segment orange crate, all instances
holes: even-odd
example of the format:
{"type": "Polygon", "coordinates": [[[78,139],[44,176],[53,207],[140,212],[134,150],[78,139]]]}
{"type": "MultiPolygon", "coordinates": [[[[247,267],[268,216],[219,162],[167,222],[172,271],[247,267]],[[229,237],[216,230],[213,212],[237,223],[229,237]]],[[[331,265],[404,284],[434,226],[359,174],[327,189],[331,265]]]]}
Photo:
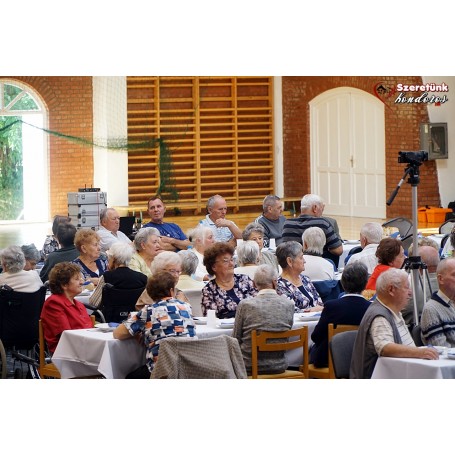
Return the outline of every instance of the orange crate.
{"type": "Polygon", "coordinates": [[[427,223],[427,216],[426,211],[428,210],[424,207],[418,209],[418,222],[421,223],[427,223]]]}
{"type": "Polygon", "coordinates": [[[446,213],[452,213],[452,209],[440,208],[431,208],[426,210],[427,220],[428,223],[438,223],[442,224],[445,220],[445,217],[446,213]]]}

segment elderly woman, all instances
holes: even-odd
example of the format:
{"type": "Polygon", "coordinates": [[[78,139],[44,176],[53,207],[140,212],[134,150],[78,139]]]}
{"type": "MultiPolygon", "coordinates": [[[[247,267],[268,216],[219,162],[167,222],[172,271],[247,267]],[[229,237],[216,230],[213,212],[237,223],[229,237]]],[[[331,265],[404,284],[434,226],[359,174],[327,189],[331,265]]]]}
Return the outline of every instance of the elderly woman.
{"type": "Polygon", "coordinates": [[[376,251],[376,256],[378,259],[378,264],[373,271],[367,283],[366,290],[374,291],[376,288],[376,282],[381,273],[393,267],[400,269],[405,259],[404,251],[401,240],[390,237],[388,237],[381,240],[376,251]]]}
{"type": "MultiPolygon", "coordinates": [[[[182,258],[178,253],[169,251],[162,251],[154,260],[151,267],[151,273],[150,277],[161,272],[168,272],[174,277],[175,281],[174,285],[175,289],[176,298],[183,301],[188,301],[185,295],[177,286],[182,270],[182,258]]],[[[145,305],[149,305],[153,303],[153,301],[146,288],[139,298],[135,306],[139,310],[145,305]]]]}
{"type": "Polygon", "coordinates": [[[305,262],[305,275],[309,277],[312,280],[333,280],[335,277],[335,264],[331,260],[322,257],[324,246],[326,242],[324,231],[318,227],[310,227],[304,231],[302,237],[304,258],[305,262]]]}
{"type": "Polygon", "coordinates": [[[104,274],[107,269],[107,261],[102,257],[100,257],[101,250],[100,245],[100,237],[94,230],[87,228],[78,230],[75,236],[74,241],[76,247],[79,252],[79,256],[72,262],[79,266],[83,276],[85,283],[90,282],[95,286],[98,284],[100,277],[104,274]]]}
{"type": "Polygon", "coordinates": [[[213,231],[210,227],[199,224],[196,228],[188,232],[188,237],[192,242],[193,250],[196,255],[198,259],[198,264],[195,273],[195,279],[203,281],[208,281],[210,277],[203,263],[203,258],[205,250],[209,247],[215,243],[215,239],[213,231]]]}
{"type": "Polygon", "coordinates": [[[181,257],[182,261],[181,266],[181,274],[177,284],[177,288],[182,290],[189,289],[201,289],[204,287],[204,283],[193,278],[197,268],[198,264],[198,258],[191,248],[190,250],[180,250],[177,254],[181,257]]]}
{"type": "Polygon", "coordinates": [[[257,290],[254,286],[253,281],[246,275],[234,274],[234,250],[231,245],[225,242],[217,242],[205,251],[204,256],[204,263],[209,274],[216,276],[206,284],[202,291],[202,305],[204,317],[207,315],[207,310],[211,309],[216,310],[216,317],[221,319],[235,317],[237,306],[240,301],[248,297],[253,297],[257,295],[257,290]]]}
{"type": "Polygon", "coordinates": [[[149,278],[146,289],[154,303],[146,306],[137,313],[131,316],[114,330],[113,337],[120,340],[132,338],[136,335],[140,335],[147,350],[146,355],[147,365],[129,374],[126,378],[149,378],[159,354],[159,345],[161,340],[167,337],[192,337],[196,334],[190,305],[177,299],[175,295],[175,276],[171,273],[162,271],[155,274],[149,278]]]}
{"type": "Polygon", "coordinates": [[[129,267],[133,270],[140,272],[149,277],[152,273],[151,268],[152,262],[157,255],[163,251],[160,245],[160,234],[157,228],[147,227],[139,230],[134,239],[133,243],[136,251],[132,257],[129,267]]]}
{"type": "Polygon", "coordinates": [[[282,272],[279,268],[278,262],[276,256],[272,252],[266,251],[262,251],[264,244],[264,239],[265,231],[263,226],[258,223],[254,222],[247,225],[242,233],[242,237],[245,242],[249,240],[254,241],[258,244],[259,250],[259,259],[258,264],[269,264],[276,268],[278,272],[282,272]]]}
{"type": "Polygon", "coordinates": [[[37,291],[43,284],[36,270],[23,270],[26,263],[24,254],[22,250],[19,246],[10,246],[0,251],[1,261],[3,271],[0,275],[0,285],[6,285],[19,292],[28,292],[32,293],[37,291]]]}
{"type": "Polygon", "coordinates": [[[41,314],[44,337],[51,352],[55,351],[62,332],[66,330],[70,330],[88,328],[92,327],[92,322],[84,305],[73,297],[81,293],[84,280],[81,270],[78,265],[68,262],[62,262],[54,266],[49,275],[49,286],[52,294],[45,302],[41,314]]]}
{"type": "Polygon", "coordinates": [[[40,253],[34,244],[31,244],[27,245],[22,245],[21,248],[24,254],[25,259],[25,263],[24,270],[28,271],[31,270],[35,270],[36,268],[37,263],[41,260],[41,255],[40,253]]]}
{"type": "Polygon", "coordinates": [[[235,274],[246,274],[252,279],[254,278],[254,274],[256,271],[259,264],[259,259],[260,251],[258,245],[255,241],[249,240],[241,243],[237,248],[237,261],[239,266],[233,269],[235,274]]]}
{"type": "Polygon", "coordinates": [[[302,245],[294,240],[281,243],[277,248],[276,253],[279,265],[282,267],[282,273],[278,280],[277,289],[278,294],[284,295],[294,301],[295,308],[295,312],[321,311],[323,307],[323,303],[321,298],[316,289],[309,278],[303,274],[305,267],[305,262],[302,245]]]}
{"type": "Polygon", "coordinates": [[[119,289],[132,289],[145,288],[147,281],[147,277],[143,273],[132,270],[128,267],[134,252],[130,244],[118,242],[113,244],[107,252],[108,262],[108,269],[100,279],[98,285],[89,300],[90,305],[97,307],[100,305],[102,297],[102,289],[104,284],[108,283],[119,289]]]}

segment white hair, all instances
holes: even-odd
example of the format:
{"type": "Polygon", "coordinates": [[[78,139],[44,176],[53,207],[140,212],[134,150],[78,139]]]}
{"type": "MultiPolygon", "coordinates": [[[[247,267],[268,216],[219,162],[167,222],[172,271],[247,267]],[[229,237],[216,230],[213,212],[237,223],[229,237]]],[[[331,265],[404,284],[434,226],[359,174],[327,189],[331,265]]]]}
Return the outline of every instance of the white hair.
{"type": "Polygon", "coordinates": [[[321,197],[315,194],[307,194],[302,197],[301,204],[301,209],[306,209],[304,210],[310,209],[315,205],[319,206],[323,204],[323,201],[321,197]]]}
{"type": "Polygon", "coordinates": [[[383,229],[382,225],[376,222],[369,222],[364,224],[361,228],[360,233],[366,239],[369,244],[378,244],[382,240],[383,234],[383,229]]]}

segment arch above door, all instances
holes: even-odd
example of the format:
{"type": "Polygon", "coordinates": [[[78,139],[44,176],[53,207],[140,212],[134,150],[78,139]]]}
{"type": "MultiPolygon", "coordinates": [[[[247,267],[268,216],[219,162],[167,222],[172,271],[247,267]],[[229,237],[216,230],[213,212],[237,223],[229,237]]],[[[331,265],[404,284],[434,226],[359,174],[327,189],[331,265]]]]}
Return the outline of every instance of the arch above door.
{"type": "Polygon", "coordinates": [[[330,215],[381,218],[386,218],[385,191],[385,129],[384,104],[374,96],[362,90],[350,87],[341,87],[324,92],[310,101],[310,138],[311,184],[312,192],[321,196],[325,202],[325,214],[330,215]]]}

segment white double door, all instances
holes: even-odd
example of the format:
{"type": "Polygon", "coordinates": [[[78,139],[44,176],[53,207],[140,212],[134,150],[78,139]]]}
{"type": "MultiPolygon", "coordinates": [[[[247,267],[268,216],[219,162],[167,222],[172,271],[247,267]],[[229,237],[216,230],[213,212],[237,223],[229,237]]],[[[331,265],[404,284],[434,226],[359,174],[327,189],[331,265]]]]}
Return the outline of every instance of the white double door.
{"type": "Polygon", "coordinates": [[[312,192],[321,196],[326,203],[325,214],[332,215],[379,218],[386,218],[385,155],[385,132],[384,105],[380,100],[364,91],[349,87],[343,87],[324,92],[310,102],[310,135],[312,192]]]}

